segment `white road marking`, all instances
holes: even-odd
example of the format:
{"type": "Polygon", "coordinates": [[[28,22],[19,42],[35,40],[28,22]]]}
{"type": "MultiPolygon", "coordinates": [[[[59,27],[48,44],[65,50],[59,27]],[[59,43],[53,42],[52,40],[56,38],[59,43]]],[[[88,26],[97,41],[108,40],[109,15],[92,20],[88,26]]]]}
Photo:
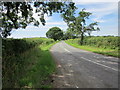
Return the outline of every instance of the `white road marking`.
{"type": "Polygon", "coordinates": [[[111,69],[115,71],[119,71],[118,70],[105,65],[95,62],[86,58],[82,57],[81,58],[83,59],[91,62],[104,67],[111,69]]]}
{"type": "Polygon", "coordinates": [[[73,65],[69,63],[65,66],[67,66],[71,67],[73,65]]]}
{"type": "Polygon", "coordinates": [[[64,82],[66,86],[70,86],[72,85],[68,84],[65,80],[64,82]]]}
{"type": "Polygon", "coordinates": [[[65,48],[64,49],[64,50],[70,53],[72,53],[70,51],[65,48]]]}
{"type": "Polygon", "coordinates": [[[107,57],[102,57],[108,59],[106,58],[110,59],[108,58],[113,58],[113,59],[115,58],[109,56],[107,57]]]}
{"type": "Polygon", "coordinates": [[[80,88],[77,86],[76,84],[76,88],[80,88]]]}
{"type": "Polygon", "coordinates": [[[71,73],[75,72],[73,70],[69,70],[70,74],[71,73]]]}
{"type": "Polygon", "coordinates": [[[119,63],[107,61],[99,61],[102,62],[112,64],[117,64],[119,63]]]}
{"type": "Polygon", "coordinates": [[[111,64],[117,64],[119,63],[107,61],[95,60],[93,61],[97,62],[101,62],[111,64]]]}
{"type": "Polygon", "coordinates": [[[105,63],[113,64],[117,64],[119,63],[111,62],[107,62],[105,63]]]}
{"type": "Polygon", "coordinates": [[[60,59],[63,61],[64,61],[64,59],[60,59]]]}
{"type": "MultiPolygon", "coordinates": [[[[107,68],[111,69],[115,71],[119,71],[118,70],[105,65],[95,62],[86,58],[82,57],[80,57],[86,60],[96,64],[107,68]]],[[[65,51],[70,52],[68,53],[72,53],[70,51],[63,47],[65,51]]]]}
{"type": "Polygon", "coordinates": [[[66,74],[68,76],[72,76],[72,74],[68,74],[70,73],[66,74]]]}

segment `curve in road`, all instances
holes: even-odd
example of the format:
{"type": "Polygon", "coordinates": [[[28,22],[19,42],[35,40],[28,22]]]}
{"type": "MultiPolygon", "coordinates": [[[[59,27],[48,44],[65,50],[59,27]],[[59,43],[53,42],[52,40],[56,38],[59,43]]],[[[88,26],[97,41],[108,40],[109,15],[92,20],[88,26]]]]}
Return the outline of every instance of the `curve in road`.
{"type": "Polygon", "coordinates": [[[98,54],[83,50],[76,48],[73,47],[67,44],[63,41],[61,41],[53,46],[50,51],[55,59],[55,60],[57,64],[57,73],[53,75],[54,81],[54,87],[57,88],[118,88],[118,58],[107,56],[103,56],[105,55],[98,54]]]}

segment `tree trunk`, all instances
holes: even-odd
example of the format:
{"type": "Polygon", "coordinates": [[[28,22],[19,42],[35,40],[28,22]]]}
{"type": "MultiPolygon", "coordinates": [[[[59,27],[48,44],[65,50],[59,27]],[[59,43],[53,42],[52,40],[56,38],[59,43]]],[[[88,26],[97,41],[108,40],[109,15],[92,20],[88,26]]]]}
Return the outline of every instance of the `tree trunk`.
{"type": "Polygon", "coordinates": [[[80,45],[83,45],[83,40],[84,38],[83,31],[81,35],[80,45]]]}

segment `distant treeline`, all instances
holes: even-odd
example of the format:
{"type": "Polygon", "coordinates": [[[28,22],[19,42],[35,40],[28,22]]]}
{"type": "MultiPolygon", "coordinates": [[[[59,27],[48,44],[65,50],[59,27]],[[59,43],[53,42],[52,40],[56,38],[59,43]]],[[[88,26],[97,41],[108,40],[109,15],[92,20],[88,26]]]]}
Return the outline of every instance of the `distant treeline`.
{"type": "MultiPolygon", "coordinates": [[[[120,42],[119,41],[120,37],[116,36],[87,36],[84,38],[83,45],[87,45],[92,46],[104,48],[116,49],[120,49],[119,46],[120,48],[120,42]]],[[[69,39],[73,42],[71,43],[80,43],[80,39],[78,38],[76,39],[69,39]]]]}
{"type": "Polygon", "coordinates": [[[17,84],[21,83],[19,82],[22,77],[23,77],[25,72],[24,73],[25,68],[28,63],[25,61],[25,57],[22,56],[24,56],[26,52],[35,47],[41,44],[48,44],[53,42],[55,41],[51,39],[41,38],[26,38],[22,39],[3,39],[2,42],[2,47],[3,45],[2,50],[2,78],[3,88],[10,87],[8,88],[13,87],[11,88],[15,87],[13,88],[17,87],[21,87],[21,86],[17,84]]]}

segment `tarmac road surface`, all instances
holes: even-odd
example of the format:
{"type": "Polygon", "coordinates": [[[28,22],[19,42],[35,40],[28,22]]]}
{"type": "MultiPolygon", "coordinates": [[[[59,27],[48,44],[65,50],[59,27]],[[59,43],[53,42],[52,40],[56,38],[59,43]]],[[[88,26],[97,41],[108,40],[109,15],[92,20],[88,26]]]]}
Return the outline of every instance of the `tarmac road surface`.
{"type": "Polygon", "coordinates": [[[118,58],[113,57],[109,56],[106,56],[98,54],[83,50],[75,48],[67,44],[63,41],[61,41],[53,46],[50,51],[51,51],[52,55],[55,60],[55,61],[57,64],[57,73],[55,74],[53,74],[53,84],[55,88],[118,88],[118,58]]]}

